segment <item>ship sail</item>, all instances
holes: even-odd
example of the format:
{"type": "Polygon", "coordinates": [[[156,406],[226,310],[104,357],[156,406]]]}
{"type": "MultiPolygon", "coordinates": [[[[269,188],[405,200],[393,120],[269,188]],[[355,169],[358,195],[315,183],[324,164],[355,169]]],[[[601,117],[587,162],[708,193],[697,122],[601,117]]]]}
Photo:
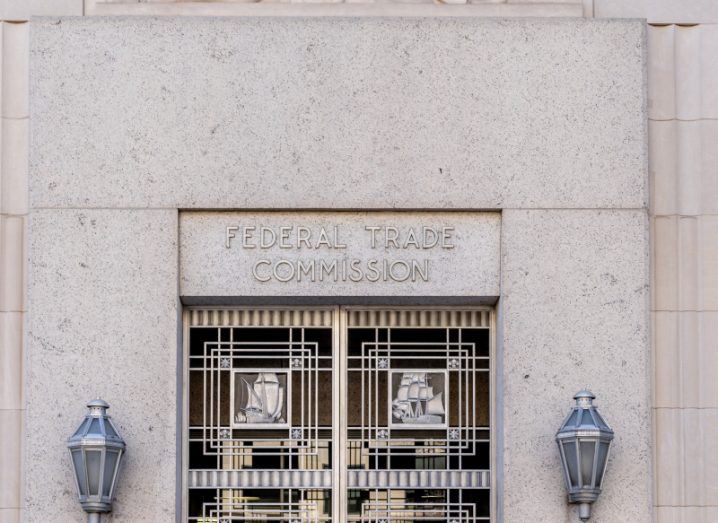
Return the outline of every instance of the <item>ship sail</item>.
{"type": "Polygon", "coordinates": [[[248,397],[247,402],[245,408],[247,410],[261,410],[262,406],[262,400],[253,389],[249,383],[243,378],[242,379],[245,385],[248,397]]]}
{"type": "Polygon", "coordinates": [[[434,386],[427,384],[431,376],[424,372],[416,372],[412,373],[402,373],[395,399],[392,402],[392,414],[394,418],[405,424],[419,424],[423,425],[434,424],[440,424],[444,422],[445,411],[443,403],[443,392],[435,393],[434,386]]]}
{"type": "Polygon", "coordinates": [[[426,415],[439,415],[443,416],[445,413],[442,397],[443,393],[439,393],[428,400],[426,410],[426,415]]]}
{"type": "Polygon", "coordinates": [[[254,390],[260,397],[262,401],[262,415],[267,418],[273,420],[276,416],[279,399],[281,390],[277,376],[273,373],[260,373],[254,383],[254,390]]]}
{"type": "Polygon", "coordinates": [[[282,387],[275,373],[259,373],[255,381],[251,385],[246,379],[242,378],[247,394],[247,398],[245,406],[238,412],[235,418],[235,422],[240,423],[269,423],[284,422],[281,418],[282,412],[284,405],[284,387],[282,387]]]}
{"type": "Polygon", "coordinates": [[[419,393],[419,399],[422,400],[428,400],[432,398],[434,394],[433,393],[433,387],[429,387],[425,386],[426,387],[421,387],[419,393]]]}
{"type": "Polygon", "coordinates": [[[408,394],[408,399],[414,401],[419,399],[420,386],[417,382],[413,382],[409,387],[408,394]]]}
{"type": "Polygon", "coordinates": [[[282,411],[284,399],[284,391],[283,387],[279,386],[278,397],[279,400],[276,408],[272,414],[272,419],[276,419],[280,418],[282,411]]]}

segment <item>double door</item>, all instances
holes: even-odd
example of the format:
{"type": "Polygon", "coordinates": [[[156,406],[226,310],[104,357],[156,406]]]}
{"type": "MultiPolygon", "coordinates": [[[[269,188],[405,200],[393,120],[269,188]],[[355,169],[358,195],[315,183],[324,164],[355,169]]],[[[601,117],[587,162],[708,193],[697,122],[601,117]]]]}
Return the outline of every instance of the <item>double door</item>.
{"type": "Polygon", "coordinates": [[[187,309],[184,320],[185,377],[184,506],[187,521],[205,523],[284,522],[436,522],[459,523],[491,520],[491,397],[492,311],[487,308],[324,308],[277,308],[187,309]]]}

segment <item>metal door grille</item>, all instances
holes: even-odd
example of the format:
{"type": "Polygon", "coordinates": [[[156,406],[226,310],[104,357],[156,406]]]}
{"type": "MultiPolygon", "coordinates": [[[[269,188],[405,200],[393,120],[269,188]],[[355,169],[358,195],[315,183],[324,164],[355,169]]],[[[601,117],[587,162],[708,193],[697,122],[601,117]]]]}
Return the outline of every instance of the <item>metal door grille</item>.
{"type": "Polygon", "coordinates": [[[264,309],[189,309],[185,315],[185,341],[186,495],[184,507],[187,521],[205,523],[357,521],[382,523],[439,522],[456,523],[490,521],[491,453],[491,310],[487,309],[268,308],[264,309]]]}

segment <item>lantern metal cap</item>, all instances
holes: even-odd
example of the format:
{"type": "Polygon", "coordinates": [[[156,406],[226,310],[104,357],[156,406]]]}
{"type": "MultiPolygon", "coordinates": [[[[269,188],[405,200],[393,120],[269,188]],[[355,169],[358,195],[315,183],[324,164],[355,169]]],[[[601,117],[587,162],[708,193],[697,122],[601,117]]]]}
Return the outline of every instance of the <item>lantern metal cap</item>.
{"type": "Polygon", "coordinates": [[[87,407],[89,410],[89,415],[94,416],[105,416],[107,409],[111,406],[106,402],[99,398],[95,398],[97,399],[92,400],[87,403],[87,407]]]}
{"type": "Polygon", "coordinates": [[[577,406],[584,408],[588,408],[592,407],[593,401],[597,398],[592,392],[586,389],[582,389],[582,390],[576,393],[573,398],[576,400],[577,406]]]}

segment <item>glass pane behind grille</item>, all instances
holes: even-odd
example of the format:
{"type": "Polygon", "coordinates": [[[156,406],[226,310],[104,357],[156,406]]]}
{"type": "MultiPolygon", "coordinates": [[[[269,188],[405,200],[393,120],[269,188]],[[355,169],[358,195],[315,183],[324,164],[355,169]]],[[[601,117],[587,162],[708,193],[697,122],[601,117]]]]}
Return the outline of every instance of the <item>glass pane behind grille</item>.
{"type": "Polygon", "coordinates": [[[348,440],[346,444],[348,476],[347,521],[385,521],[390,522],[438,521],[456,523],[489,520],[490,454],[490,341],[488,328],[384,325],[365,324],[347,330],[347,364],[348,440]]]}
{"type": "Polygon", "coordinates": [[[233,523],[255,521],[327,521],[331,520],[332,418],[332,382],[333,332],[331,326],[304,325],[289,315],[278,316],[271,314],[256,314],[256,323],[247,325],[190,326],[188,339],[189,475],[188,517],[193,522],[233,523]]]}
{"type": "Polygon", "coordinates": [[[363,310],[320,309],[193,310],[188,313],[187,360],[187,401],[188,521],[206,523],[340,521],[402,523],[425,522],[465,523],[490,520],[491,406],[490,359],[491,341],[488,309],[446,310],[363,310]]]}

